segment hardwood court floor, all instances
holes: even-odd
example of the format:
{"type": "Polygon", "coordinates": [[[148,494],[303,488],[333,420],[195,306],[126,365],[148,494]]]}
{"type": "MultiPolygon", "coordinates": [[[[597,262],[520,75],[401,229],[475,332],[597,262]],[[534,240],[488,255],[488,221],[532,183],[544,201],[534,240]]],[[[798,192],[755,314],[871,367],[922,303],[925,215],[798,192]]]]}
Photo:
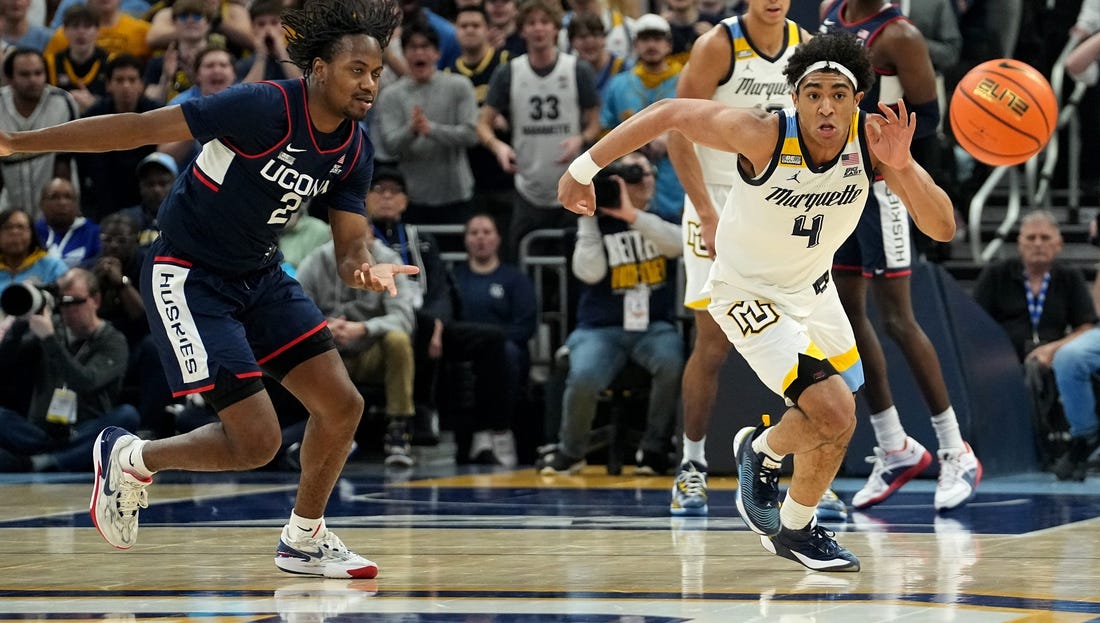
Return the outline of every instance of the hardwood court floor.
{"type": "MultiPolygon", "coordinates": [[[[764,551],[735,513],[731,479],[713,478],[709,518],[675,520],[666,514],[671,478],[608,477],[595,467],[578,477],[542,479],[531,470],[462,473],[450,466],[393,474],[371,465],[352,464],[345,473],[328,511],[328,522],[349,546],[381,564],[381,574],[372,581],[319,580],[284,574],[272,565],[274,546],[293,501],[297,475],[269,472],[223,475],[161,474],[150,492],[151,507],[143,511],[139,543],[130,552],[115,551],[100,539],[86,515],[91,475],[3,476],[0,489],[8,503],[0,507],[0,620],[210,622],[525,622],[856,622],[1100,622],[1100,489],[1096,477],[1083,484],[1056,483],[1048,474],[987,480],[970,506],[940,517],[931,510],[933,481],[915,481],[879,507],[833,526],[841,543],[862,558],[863,571],[853,574],[812,573],[764,551]]],[[[837,489],[846,500],[861,482],[841,479],[837,489]]]]}

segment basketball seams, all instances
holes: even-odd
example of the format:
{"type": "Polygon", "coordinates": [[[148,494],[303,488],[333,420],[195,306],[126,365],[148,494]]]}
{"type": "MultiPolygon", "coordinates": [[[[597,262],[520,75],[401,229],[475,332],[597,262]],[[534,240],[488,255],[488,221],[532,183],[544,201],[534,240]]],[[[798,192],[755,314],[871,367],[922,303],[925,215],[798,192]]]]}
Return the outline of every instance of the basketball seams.
{"type": "Polygon", "coordinates": [[[1057,129],[1058,109],[1057,100],[1047,80],[1030,65],[1011,59],[995,59],[976,66],[963,76],[952,96],[949,108],[949,121],[961,147],[986,164],[997,166],[1020,164],[1039,152],[1057,129]]]}
{"type": "MultiPolygon", "coordinates": [[[[1022,91],[1039,110],[1045,126],[1045,134],[1049,135],[1052,131],[1053,127],[1047,115],[1047,109],[1046,102],[1040,102],[1042,94],[1037,94],[1032,90],[1030,85],[1018,78],[1018,74],[1014,75],[992,70],[987,70],[985,75],[993,75],[1002,77],[1009,80],[1022,91]]],[[[1057,101],[1051,102],[1055,110],[1054,119],[1054,124],[1057,124],[1057,101]]],[[[1043,86],[1042,83],[1034,86],[1043,86]]],[[[1046,84],[1047,89],[1052,88],[1046,84]]],[[[1028,80],[1034,84],[1034,80],[1028,80]]]]}
{"type": "MultiPolygon", "coordinates": [[[[973,139],[966,131],[969,126],[961,126],[953,107],[949,113],[950,120],[956,138],[962,137],[966,139],[967,145],[962,145],[966,151],[979,151],[986,155],[998,158],[1016,158],[1024,156],[1030,157],[1034,149],[1010,153],[990,150],[973,139]]],[[[997,117],[989,116],[988,118],[1008,127],[1020,136],[1030,139],[1041,146],[1036,137],[1021,131],[1017,128],[997,117]]],[[[978,104],[973,98],[967,98],[978,104]]]]}

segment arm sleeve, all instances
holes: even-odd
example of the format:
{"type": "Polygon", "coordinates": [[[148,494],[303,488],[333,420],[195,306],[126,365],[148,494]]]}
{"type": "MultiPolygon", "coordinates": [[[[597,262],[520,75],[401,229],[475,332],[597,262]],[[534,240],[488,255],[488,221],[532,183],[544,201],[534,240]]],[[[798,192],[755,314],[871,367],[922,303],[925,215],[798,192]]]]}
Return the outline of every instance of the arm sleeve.
{"type": "Polygon", "coordinates": [[[639,212],[636,220],[630,227],[640,232],[648,240],[654,244],[660,253],[666,257],[677,257],[683,254],[683,244],[681,236],[681,227],[677,224],[666,221],[659,216],[648,212],[639,212]]]}
{"type": "Polygon", "coordinates": [[[577,238],[572,257],[572,271],[579,280],[589,285],[597,283],[606,276],[608,269],[608,263],[596,217],[590,216],[583,216],[578,219],[577,238]]]}

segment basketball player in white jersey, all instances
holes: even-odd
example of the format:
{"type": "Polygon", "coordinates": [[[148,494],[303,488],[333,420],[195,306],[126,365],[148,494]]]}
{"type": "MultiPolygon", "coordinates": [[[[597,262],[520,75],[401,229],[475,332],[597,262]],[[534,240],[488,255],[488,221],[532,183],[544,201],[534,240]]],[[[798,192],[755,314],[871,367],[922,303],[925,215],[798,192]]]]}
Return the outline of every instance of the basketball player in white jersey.
{"type": "Polygon", "coordinates": [[[734,440],[739,470],[738,509],[768,551],[820,571],[859,571],[859,558],[837,544],[832,533],[816,524],[815,507],[839,469],[856,423],[854,393],[862,383],[862,370],[853,332],[829,277],[833,254],[856,227],[870,186],[872,169],[878,169],[905,202],[916,225],[935,240],[949,240],[954,234],[953,207],[947,195],[911,157],[909,149],[916,125],[901,101],[896,112],[883,104],[878,115],[863,113],[856,108],[872,78],[870,60],[864,48],[848,33],[820,35],[803,45],[789,58],[786,73],[795,108],[775,112],[729,107],[719,102],[691,99],[662,100],[630,118],[575,160],[559,183],[559,201],[572,212],[591,215],[596,207],[591,178],[605,165],[671,129],[694,143],[737,154],[738,178],[719,220],[716,236],[717,253],[705,294],[710,295],[709,313],[764,383],[792,405],[775,426],[743,427],[734,440]],[[781,508],[778,481],[783,457],[794,454],[794,475],[781,508]]]}
{"type": "MultiPolygon", "coordinates": [[[[707,515],[707,499],[705,441],[715,400],[719,371],[731,347],[706,309],[710,299],[702,293],[714,258],[714,237],[720,212],[737,178],[737,155],[691,144],[682,134],[669,134],[669,156],[686,193],[682,221],[684,244],[683,261],[686,277],[684,306],[693,310],[695,321],[695,340],[682,377],[682,397],[684,422],[683,457],[672,488],[670,511],[673,515],[707,515]]],[[[790,89],[783,71],[796,46],[810,36],[786,16],[791,0],[753,0],[744,14],[723,20],[697,40],[678,83],[677,97],[709,99],[735,107],[774,110],[790,105],[790,89]]]]}

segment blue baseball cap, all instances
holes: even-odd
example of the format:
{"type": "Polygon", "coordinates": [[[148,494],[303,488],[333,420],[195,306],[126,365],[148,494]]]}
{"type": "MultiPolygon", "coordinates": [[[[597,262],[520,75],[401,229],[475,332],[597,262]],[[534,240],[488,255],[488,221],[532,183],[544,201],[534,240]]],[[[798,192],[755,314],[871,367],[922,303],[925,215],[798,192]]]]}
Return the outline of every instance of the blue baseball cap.
{"type": "Polygon", "coordinates": [[[141,160],[136,169],[136,173],[140,177],[145,169],[150,165],[156,165],[165,169],[174,176],[178,176],[179,172],[178,167],[174,158],[167,154],[162,152],[153,152],[141,160]]]}

